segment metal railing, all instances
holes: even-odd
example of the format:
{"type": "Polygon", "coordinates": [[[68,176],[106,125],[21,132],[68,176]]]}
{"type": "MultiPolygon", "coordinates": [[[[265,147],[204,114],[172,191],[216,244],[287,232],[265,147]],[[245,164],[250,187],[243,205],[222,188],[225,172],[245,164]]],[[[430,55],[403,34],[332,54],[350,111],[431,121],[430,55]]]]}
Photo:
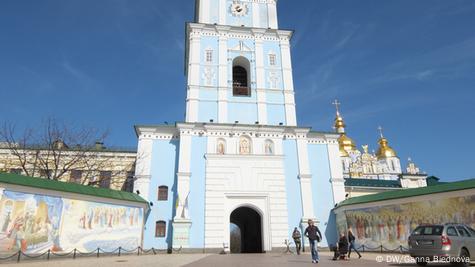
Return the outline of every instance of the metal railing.
{"type": "Polygon", "coordinates": [[[22,259],[36,259],[51,260],[57,258],[65,258],[69,257],[73,259],[80,257],[95,256],[98,258],[102,255],[103,256],[111,256],[132,255],[153,255],[169,253],[180,253],[182,249],[181,245],[178,249],[170,248],[172,249],[154,249],[156,248],[144,249],[140,246],[130,250],[120,247],[112,251],[108,251],[98,248],[92,251],[87,252],[83,252],[75,248],[68,252],[63,252],[61,253],[53,251],[50,249],[42,253],[26,253],[20,250],[13,254],[8,256],[0,257],[0,262],[6,261],[10,261],[14,260],[18,263],[20,263],[22,259]]]}

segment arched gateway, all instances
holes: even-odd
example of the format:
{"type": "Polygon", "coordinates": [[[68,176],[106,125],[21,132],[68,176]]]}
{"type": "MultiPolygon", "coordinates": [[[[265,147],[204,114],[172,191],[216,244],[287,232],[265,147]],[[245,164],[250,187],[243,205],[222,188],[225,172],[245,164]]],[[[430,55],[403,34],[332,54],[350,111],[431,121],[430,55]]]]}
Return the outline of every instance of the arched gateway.
{"type": "Polygon", "coordinates": [[[230,221],[231,225],[230,230],[230,247],[231,253],[263,253],[262,244],[262,222],[261,215],[255,210],[251,208],[247,207],[239,207],[232,212],[230,216],[230,221]]]}

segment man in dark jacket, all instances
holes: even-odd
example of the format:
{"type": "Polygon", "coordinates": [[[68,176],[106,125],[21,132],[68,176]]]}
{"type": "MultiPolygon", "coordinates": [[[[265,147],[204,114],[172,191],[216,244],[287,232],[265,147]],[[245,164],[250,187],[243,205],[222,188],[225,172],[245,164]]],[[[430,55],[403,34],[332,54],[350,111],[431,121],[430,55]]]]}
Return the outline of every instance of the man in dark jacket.
{"type": "Polygon", "coordinates": [[[308,222],[308,226],[305,231],[304,234],[309,240],[312,258],[312,263],[317,263],[319,262],[319,258],[318,251],[316,246],[316,242],[320,242],[322,238],[321,232],[320,231],[316,225],[315,227],[313,220],[309,219],[308,222]]]}
{"type": "Polygon", "coordinates": [[[358,250],[356,248],[354,244],[355,238],[355,237],[352,232],[350,228],[348,231],[349,248],[348,258],[350,258],[352,248],[358,255],[360,259],[362,257],[358,250]]]}
{"type": "Polygon", "coordinates": [[[295,227],[293,232],[292,237],[296,246],[296,251],[298,255],[300,255],[301,245],[301,234],[297,227],[295,227]]]}

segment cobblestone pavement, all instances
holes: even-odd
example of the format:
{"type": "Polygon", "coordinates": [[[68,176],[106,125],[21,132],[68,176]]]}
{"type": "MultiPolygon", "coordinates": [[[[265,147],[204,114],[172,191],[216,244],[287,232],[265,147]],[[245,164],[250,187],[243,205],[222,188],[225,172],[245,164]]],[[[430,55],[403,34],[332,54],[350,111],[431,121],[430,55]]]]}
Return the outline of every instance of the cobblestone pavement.
{"type": "MultiPolygon", "coordinates": [[[[369,267],[418,267],[415,263],[411,262],[411,258],[407,255],[395,254],[364,253],[361,259],[356,258],[345,261],[331,261],[332,255],[330,252],[320,252],[320,263],[316,265],[311,263],[311,258],[308,253],[300,255],[272,253],[262,254],[232,254],[228,255],[206,254],[171,254],[149,255],[136,256],[136,255],[116,257],[115,256],[96,258],[60,259],[49,261],[28,261],[17,263],[0,264],[0,267],[9,266],[42,267],[46,266],[51,267],[94,267],[98,266],[113,267],[136,267],[143,266],[172,267],[176,266],[197,267],[212,267],[216,266],[237,267],[253,267],[268,266],[272,267],[289,266],[354,267],[360,266],[369,267]]],[[[450,265],[436,264],[431,263],[429,266],[441,267],[450,265]]]]}

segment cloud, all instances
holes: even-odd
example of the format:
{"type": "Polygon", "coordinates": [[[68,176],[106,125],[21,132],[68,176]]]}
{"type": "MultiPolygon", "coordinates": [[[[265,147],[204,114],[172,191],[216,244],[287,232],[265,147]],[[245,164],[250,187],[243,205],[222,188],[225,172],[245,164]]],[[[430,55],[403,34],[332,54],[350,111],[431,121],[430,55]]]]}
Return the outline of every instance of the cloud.
{"type": "Polygon", "coordinates": [[[93,78],[85,72],[78,68],[74,66],[71,62],[67,60],[63,60],[61,64],[61,65],[65,71],[67,73],[75,79],[77,84],[79,88],[85,92],[91,92],[96,90],[102,88],[98,82],[98,81],[93,78]]]}

